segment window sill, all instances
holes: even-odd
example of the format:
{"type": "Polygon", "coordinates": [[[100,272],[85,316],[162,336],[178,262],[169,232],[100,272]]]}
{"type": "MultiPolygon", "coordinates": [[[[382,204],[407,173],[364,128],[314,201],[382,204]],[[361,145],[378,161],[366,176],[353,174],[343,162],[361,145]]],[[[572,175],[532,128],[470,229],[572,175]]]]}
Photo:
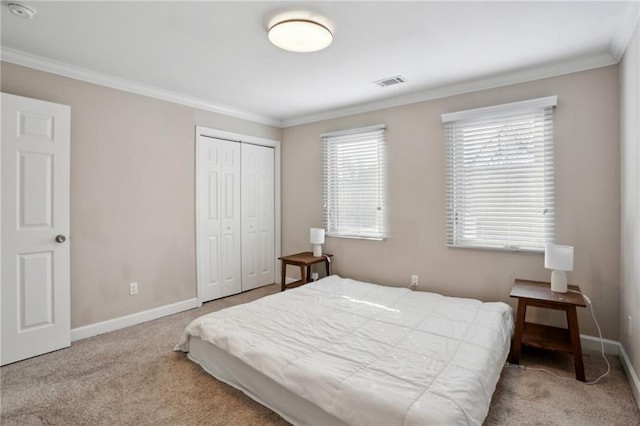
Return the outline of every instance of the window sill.
{"type": "Polygon", "coordinates": [[[544,254],[544,248],[538,249],[530,249],[514,248],[506,247],[502,248],[498,247],[489,247],[477,245],[463,245],[447,244],[447,248],[460,249],[484,250],[488,251],[509,252],[531,253],[536,254],[544,254]]]}
{"type": "Polygon", "coordinates": [[[387,239],[387,237],[368,236],[356,235],[337,234],[331,233],[327,233],[326,236],[329,237],[341,238],[352,239],[366,240],[379,241],[383,241],[387,239]]]}

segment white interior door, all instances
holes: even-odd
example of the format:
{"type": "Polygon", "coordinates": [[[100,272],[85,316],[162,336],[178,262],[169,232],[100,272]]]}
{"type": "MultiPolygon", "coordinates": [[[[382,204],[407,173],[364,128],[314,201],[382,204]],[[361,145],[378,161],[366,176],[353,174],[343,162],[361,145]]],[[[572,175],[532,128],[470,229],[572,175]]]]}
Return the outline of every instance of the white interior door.
{"type": "Polygon", "coordinates": [[[69,196],[70,160],[70,107],[2,93],[1,201],[1,272],[2,280],[0,296],[2,326],[0,364],[4,365],[65,347],[70,346],[70,200],[69,196]]]}
{"type": "Polygon", "coordinates": [[[274,229],[274,215],[275,203],[274,196],[275,180],[275,160],[273,148],[242,143],[242,150],[242,265],[242,290],[244,291],[271,284],[275,282],[274,229]]]}
{"type": "Polygon", "coordinates": [[[240,163],[241,159],[240,144],[210,137],[198,135],[197,214],[198,229],[197,236],[197,261],[198,299],[202,302],[242,292],[241,283],[240,172],[240,163]]]}

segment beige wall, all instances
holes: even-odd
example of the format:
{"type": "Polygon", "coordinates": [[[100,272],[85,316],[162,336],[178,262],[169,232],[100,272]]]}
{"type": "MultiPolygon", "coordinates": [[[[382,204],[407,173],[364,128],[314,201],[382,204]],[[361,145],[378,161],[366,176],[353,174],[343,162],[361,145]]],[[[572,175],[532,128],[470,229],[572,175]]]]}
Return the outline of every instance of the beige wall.
{"type": "Polygon", "coordinates": [[[279,129],[79,81],[2,62],[0,87],[3,92],[70,105],[71,113],[71,321],[74,328],[189,299],[196,297],[195,256],[195,200],[194,196],[195,152],[194,134],[196,125],[278,140],[281,134],[279,129]],[[139,285],[139,295],[128,295],[128,283],[136,281],[139,285]]]}
{"type": "MultiPolygon", "coordinates": [[[[637,374],[640,374],[640,171],[640,24],[639,24],[620,65],[621,76],[620,80],[621,104],[621,198],[622,204],[621,215],[621,248],[622,258],[621,265],[622,273],[620,321],[620,340],[637,374]],[[629,330],[629,316],[631,316],[631,330],[629,330]]],[[[636,399],[640,405],[640,394],[636,393],[636,399]]]]}
{"type": "MultiPolygon", "coordinates": [[[[620,274],[619,110],[618,67],[614,66],[547,79],[288,128],[283,130],[119,91],[2,62],[2,91],[72,106],[71,189],[72,285],[72,327],[78,327],[195,297],[194,176],[194,125],[200,125],[282,141],[282,198],[283,254],[308,249],[308,227],[321,226],[321,133],[382,123],[387,125],[389,176],[389,238],[383,242],[327,238],[326,250],[335,253],[334,271],[345,276],[391,285],[405,286],[411,274],[420,274],[420,289],[453,295],[511,302],[508,296],[513,278],[548,279],[542,255],[445,248],[444,146],[441,113],[552,95],[560,97],[556,115],[558,242],[575,245],[575,270],[569,274],[570,282],[577,283],[592,299],[606,338],[619,340],[620,274]],[[134,297],[128,295],[128,282],[138,281],[141,293],[134,297]]],[[[579,313],[582,333],[597,334],[585,309],[579,313]]],[[[559,316],[537,314],[544,322],[557,323],[559,316]]],[[[638,312],[638,297],[634,306],[622,308],[638,312]]]]}
{"type": "MultiPolygon", "coordinates": [[[[335,254],[334,272],[347,277],[396,286],[407,286],[411,274],[420,274],[420,289],[451,295],[510,302],[509,293],[514,277],[547,280],[551,273],[543,268],[543,255],[449,248],[445,244],[445,169],[444,134],[440,116],[444,113],[552,95],[558,95],[555,125],[556,167],[557,242],[575,246],[575,268],[568,274],[570,282],[578,284],[592,298],[605,338],[617,340],[619,336],[619,286],[620,220],[619,169],[620,163],[618,66],[611,66],[594,70],[324,121],[284,129],[282,137],[282,188],[283,254],[309,249],[308,227],[321,226],[321,133],[383,123],[387,125],[389,209],[389,238],[384,242],[333,238],[327,238],[325,251],[335,254]]],[[[587,310],[580,309],[579,319],[582,333],[598,335],[587,310]]],[[[555,324],[562,320],[558,315],[537,312],[538,320],[555,324]]]]}

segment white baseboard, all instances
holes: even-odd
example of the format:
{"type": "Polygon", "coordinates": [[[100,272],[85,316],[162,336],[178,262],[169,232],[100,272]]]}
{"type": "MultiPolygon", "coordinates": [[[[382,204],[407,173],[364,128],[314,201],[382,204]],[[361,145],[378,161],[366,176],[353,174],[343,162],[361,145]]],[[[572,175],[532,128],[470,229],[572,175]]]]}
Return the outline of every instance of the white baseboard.
{"type": "MultiPolygon", "coordinates": [[[[581,346],[583,350],[587,350],[601,352],[602,348],[601,343],[601,338],[587,335],[580,335],[581,341],[581,346]]],[[[602,338],[602,342],[604,345],[604,353],[612,355],[619,355],[620,351],[620,342],[602,338]]]]}
{"type": "MultiPolygon", "coordinates": [[[[638,408],[640,408],[640,380],[623,346],[620,342],[607,339],[602,339],[604,346],[604,350],[606,354],[617,355],[619,358],[624,371],[629,383],[638,408]]],[[[601,338],[585,335],[581,335],[581,345],[584,351],[585,350],[601,351],[601,338]]]]}
{"type": "Polygon", "coordinates": [[[619,347],[620,350],[619,355],[621,363],[626,374],[633,394],[635,398],[638,407],[640,410],[640,379],[635,371],[631,362],[627,355],[623,345],[620,344],[619,347]]]}
{"type": "Polygon", "coordinates": [[[151,309],[109,320],[80,327],[71,330],[71,340],[72,342],[131,326],[177,313],[198,307],[199,305],[197,298],[193,298],[187,300],[151,309]]]}

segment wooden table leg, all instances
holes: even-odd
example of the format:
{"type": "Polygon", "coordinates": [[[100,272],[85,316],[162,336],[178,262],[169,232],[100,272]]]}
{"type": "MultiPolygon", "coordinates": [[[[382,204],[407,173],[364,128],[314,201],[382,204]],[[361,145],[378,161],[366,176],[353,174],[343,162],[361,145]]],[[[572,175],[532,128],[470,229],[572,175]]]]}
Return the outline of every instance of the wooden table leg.
{"type": "Polygon", "coordinates": [[[526,309],[527,305],[525,299],[519,299],[518,301],[517,314],[514,337],[512,343],[510,362],[515,364],[519,364],[521,350],[522,340],[523,335],[526,316],[526,309]]]}
{"type": "Polygon", "coordinates": [[[575,306],[568,306],[566,309],[567,320],[573,352],[575,374],[578,381],[586,382],[580,339],[576,310],[575,306]]]}
{"type": "Polygon", "coordinates": [[[283,259],[281,266],[281,292],[285,290],[286,286],[286,263],[283,259]]]}
{"type": "Polygon", "coordinates": [[[326,276],[329,276],[331,274],[330,269],[330,261],[328,255],[327,257],[326,255],[325,260],[326,276]]]}
{"type": "Polygon", "coordinates": [[[306,284],[307,282],[307,267],[304,265],[300,265],[300,272],[302,285],[306,284]]]}

